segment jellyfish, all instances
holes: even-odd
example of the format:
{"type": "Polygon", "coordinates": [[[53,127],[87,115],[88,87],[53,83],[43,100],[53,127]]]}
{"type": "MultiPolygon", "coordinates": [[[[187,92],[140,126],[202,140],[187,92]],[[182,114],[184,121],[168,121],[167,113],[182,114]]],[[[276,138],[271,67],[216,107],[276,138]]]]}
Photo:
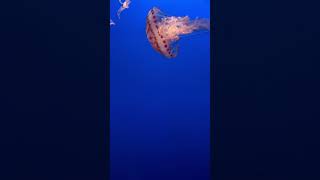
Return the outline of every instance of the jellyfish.
{"type": "Polygon", "coordinates": [[[129,8],[129,4],[131,3],[131,0],[126,0],[123,2],[120,0],[119,1],[121,5],[122,5],[119,9],[117,13],[119,20],[120,18],[120,14],[123,12],[121,11],[125,11],[124,10],[129,8]]]}
{"type": "Polygon", "coordinates": [[[115,25],[115,24],[112,20],[111,18],[110,20],[110,26],[115,25]]]}
{"type": "Polygon", "coordinates": [[[199,18],[192,20],[187,16],[182,17],[170,16],[165,15],[159,8],[153,7],[148,13],[146,27],[146,31],[147,37],[152,47],[161,54],[168,58],[175,58],[178,53],[178,47],[177,43],[179,39],[180,39],[182,35],[187,35],[197,31],[210,31],[210,19],[199,19],[199,18]]]}

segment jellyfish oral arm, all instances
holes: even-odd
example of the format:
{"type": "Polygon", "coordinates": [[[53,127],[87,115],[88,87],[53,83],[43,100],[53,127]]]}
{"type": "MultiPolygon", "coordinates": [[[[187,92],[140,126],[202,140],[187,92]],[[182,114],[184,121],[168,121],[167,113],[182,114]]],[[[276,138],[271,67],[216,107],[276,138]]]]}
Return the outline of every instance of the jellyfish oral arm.
{"type": "Polygon", "coordinates": [[[172,41],[176,41],[179,40],[180,36],[190,34],[198,30],[209,30],[210,28],[210,21],[206,19],[202,19],[190,20],[188,16],[182,17],[177,17],[171,16],[173,17],[168,17],[162,18],[162,20],[159,24],[159,30],[161,34],[165,35],[165,38],[172,41]]]}
{"type": "Polygon", "coordinates": [[[120,15],[123,10],[124,10],[123,7],[120,7],[120,8],[117,13],[118,18],[120,19],[120,15]]]}
{"type": "Polygon", "coordinates": [[[177,43],[179,39],[180,39],[182,35],[187,35],[199,30],[210,30],[210,21],[206,19],[198,19],[192,20],[187,16],[182,17],[174,16],[170,16],[166,15],[160,11],[157,7],[153,7],[149,12],[147,18],[147,37],[150,43],[154,49],[162,54],[168,58],[172,58],[177,56],[178,51],[178,47],[177,43]]]}

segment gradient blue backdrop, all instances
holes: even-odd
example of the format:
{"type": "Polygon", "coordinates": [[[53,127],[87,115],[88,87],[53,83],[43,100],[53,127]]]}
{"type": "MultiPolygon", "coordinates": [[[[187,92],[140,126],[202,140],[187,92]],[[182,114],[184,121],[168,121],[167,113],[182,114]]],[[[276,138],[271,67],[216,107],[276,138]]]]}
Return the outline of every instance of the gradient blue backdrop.
{"type": "Polygon", "coordinates": [[[152,7],[156,6],[169,15],[182,16],[187,15],[192,18],[201,17],[210,18],[210,0],[175,0],[154,0],[132,1],[129,8],[121,13],[121,19],[117,18],[116,13],[120,5],[118,0],[111,0],[110,16],[116,24],[110,31],[111,40],[110,45],[111,60],[110,65],[110,106],[111,158],[111,180],[161,180],[165,179],[202,180],[209,179],[210,175],[210,71],[210,32],[194,36],[187,36],[179,42],[180,49],[177,58],[168,60],[154,50],[147,40],[145,30],[147,13],[152,7]]]}

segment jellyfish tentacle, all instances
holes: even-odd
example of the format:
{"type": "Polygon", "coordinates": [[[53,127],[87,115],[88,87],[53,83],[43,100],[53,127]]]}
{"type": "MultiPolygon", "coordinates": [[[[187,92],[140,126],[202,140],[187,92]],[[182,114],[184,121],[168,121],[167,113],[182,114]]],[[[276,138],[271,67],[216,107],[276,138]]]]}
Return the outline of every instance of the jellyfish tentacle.
{"type": "Polygon", "coordinates": [[[124,10],[123,7],[119,7],[121,8],[117,11],[117,15],[120,20],[120,15],[123,10],[124,10]]]}

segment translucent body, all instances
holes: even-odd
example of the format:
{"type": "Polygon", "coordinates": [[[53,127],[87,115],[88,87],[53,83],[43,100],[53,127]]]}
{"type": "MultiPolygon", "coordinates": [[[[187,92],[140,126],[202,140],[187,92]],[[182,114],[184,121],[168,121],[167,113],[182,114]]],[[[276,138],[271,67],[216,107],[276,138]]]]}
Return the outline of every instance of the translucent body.
{"type": "Polygon", "coordinates": [[[188,16],[181,17],[169,16],[166,15],[157,8],[155,7],[149,11],[147,18],[146,31],[148,39],[153,48],[157,51],[163,55],[168,58],[173,58],[177,56],[178,51],[178,47],[176,43],[181,37],[183,35],[187,35],[200,30],[205,30],[210,31],[210,21],[207,19],[200,19],[190,20],[188,16]]]}
{"type": "Polygon", "coordinates": [[[158,29],[161,35],[162,34],[166,40],[171,41],[177,41],[180,39],[180,35],[185,35],[193,33],[194,31],[201,30],[210,30],[210,24],[209,20],[203,19],[196,19],[191,21],[188,16],[182,17],[175,17],[171,16],[173,17],[165,17],[158,23],[159,29],[158,29]]]}
{"type": "Polygon", "coordinates": [[[120,15],[122,12],[123,11],[126,9],[128,9],[131,2],[131,0],[126,0],[123,2],[120,0],[119,1],[119,3],[122,5],[119,9],[117,13],[119,19],[120,19],[120,15]]]}

